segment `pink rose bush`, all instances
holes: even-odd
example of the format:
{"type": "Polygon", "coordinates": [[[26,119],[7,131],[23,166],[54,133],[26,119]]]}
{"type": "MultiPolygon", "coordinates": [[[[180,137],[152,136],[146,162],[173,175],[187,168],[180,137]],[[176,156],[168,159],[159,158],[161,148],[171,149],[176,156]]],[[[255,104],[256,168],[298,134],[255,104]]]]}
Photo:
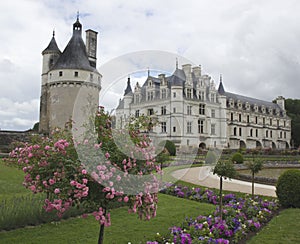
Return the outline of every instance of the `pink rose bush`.
{"type": "Polygon", "coordinates": [[[101,226],[100,232],[104,232],[102,227],[111,225],[109,210],[112,202],[120,202],[129,206],[129,212],[138,214],[141,219],[148,220],[156,215],[158,199],[157,194],[159,187],[159,183],[155,176],[155,172],[160,172],[160,168],[156,163],[150,139],[136,130],[130,130],[129,139],[125,132],[117,132],[127,153],[119,149],[114,140],[112,132],[110,116],[101,108],[97,113],[95,123],[97,135],[95,141],[88,136],[81,141],[76,141],[69,130],[55,130],[50,137],[35,138],[35,143],[25,143],[16,148],[10,153],[10,157],[21,167],[26,174],[24,180],[23,185],[34,193],[46,193],[44,208],[47,211],[56,211],[59,217],[72,206],[79,205],[84,205],[88,212],[94,211],[92,214],[101,226]]]}

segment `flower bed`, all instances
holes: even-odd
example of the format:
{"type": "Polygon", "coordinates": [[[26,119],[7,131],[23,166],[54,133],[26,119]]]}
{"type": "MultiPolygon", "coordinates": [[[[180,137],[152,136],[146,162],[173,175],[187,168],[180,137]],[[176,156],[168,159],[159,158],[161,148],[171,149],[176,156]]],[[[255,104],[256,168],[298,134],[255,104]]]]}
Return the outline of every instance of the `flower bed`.
{"type": "MultiPolygon", "coordinates": [[[[249,233],[257,232],[262,226],[270,220],[279,207],[277,201],[277,200],[268,201],[258,197],[251,199],[250,197],[242,198],[238,198],[233,194],[228,194],[223,196],[223,219],[220,218],[219,207],[209,216],[199,216],[196,218],[188,218],[184,220],[182,226],[176,226],[170,227],[170,235],[163,237],[156,234],[155,241],[149,242],[147,244],[170,243],[178,244],[203,243],[237,243],[246,238],[249,233]]],[[[217,205],[219,202],[219,197],[212,191],[208,189],[195,188],[191,188],[184,186],[171,186],[163,191],[164,193],[173,195],[178,197],[187,198],[201,202],[207,202],[217,205]]]]}

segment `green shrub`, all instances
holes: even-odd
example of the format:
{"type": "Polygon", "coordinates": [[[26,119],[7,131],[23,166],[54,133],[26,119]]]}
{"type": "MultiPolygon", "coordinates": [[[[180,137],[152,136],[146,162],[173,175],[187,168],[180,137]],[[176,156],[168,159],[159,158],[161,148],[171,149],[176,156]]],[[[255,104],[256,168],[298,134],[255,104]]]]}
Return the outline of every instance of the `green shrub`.
{"type": "Polygon", "coordinates": [[[174,143],[171,141],[168,140],[161,142],[160,145],[166,144],[164,146],[167,150],[170,156],[176,156],[176,147],[174,143]]]}
{"type": "Polygon", "coordinates": [[[240,153],[238,152],[233,155],[231,160],[233,163],[242,164],[244,160],[243,159],[243,155],[240,153]]]}
{"type": "Polygon", "coordinates": [[[280,203],[283,207],[293,207],[300,208],[300,170],[295,169],[291,169],[282,173],[278,179],[276,187],[276,193],[280,203]]]}
{"type": "Polygon", "coordinates": [[[215,152],[213,151],[208,151],[205,158],[205,164],[216,164],[217,162],[217,156],[215,152]]]}

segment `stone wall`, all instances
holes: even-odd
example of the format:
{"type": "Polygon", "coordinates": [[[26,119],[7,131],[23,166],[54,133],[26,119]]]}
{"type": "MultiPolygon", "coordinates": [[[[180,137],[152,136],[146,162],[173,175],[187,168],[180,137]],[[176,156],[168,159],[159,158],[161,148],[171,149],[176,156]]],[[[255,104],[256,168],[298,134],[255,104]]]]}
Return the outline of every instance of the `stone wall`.
{"type": "Polygon", "coordinates": [[[11,143],[16,142],[25,142],[30,140],[30,136],[34,134],[35,133],[30,130],[28,131],[6,131],[0,130],[0,153],[7,153],[12,149],[11,147],[11,143]]]}

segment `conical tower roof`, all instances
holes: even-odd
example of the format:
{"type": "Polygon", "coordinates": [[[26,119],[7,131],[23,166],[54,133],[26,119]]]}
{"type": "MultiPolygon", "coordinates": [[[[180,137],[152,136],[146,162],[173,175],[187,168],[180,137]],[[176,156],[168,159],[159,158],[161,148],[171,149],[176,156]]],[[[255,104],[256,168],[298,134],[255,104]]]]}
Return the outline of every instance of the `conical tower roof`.
{"type": "Polygon", "coordinates": [[[59,49],[55,39],[55,33],[53,30],[53,36],[49,44],[46,48],[46,49],[43,50],[42,54],[44,55],[46,53],[52,52],[52,53],[54,52],[61,53],[60,49],[59,49]]]}
{"type": "Polygon", "coordinates": [[[80,23],[78,17],[77,20],[73,25],[73,35],[63,52],[56,63],[53,67],[52,70],[57,69],[78,69],[91,71],[95,72],[96,70],[95,68],[91,66],[88,57],[86,50],[86,47],[82,38],[81,34],[81,30],[82,26],[80,23]]]}

